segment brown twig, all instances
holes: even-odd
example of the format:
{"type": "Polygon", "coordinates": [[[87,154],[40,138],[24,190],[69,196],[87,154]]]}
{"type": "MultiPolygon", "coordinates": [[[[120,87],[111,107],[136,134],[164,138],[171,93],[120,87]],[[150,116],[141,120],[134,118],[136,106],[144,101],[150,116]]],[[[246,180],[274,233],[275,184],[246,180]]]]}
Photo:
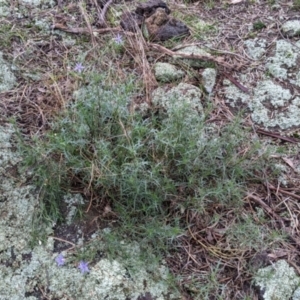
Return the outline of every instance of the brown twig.
{"type": "Polygon", "coordinates": [[[67,243],[73,246],[74,247],[76,247],[76,244],[73,243],[64,239],[63,239],[56,237],[52,236],[53,239],[66,243],[67,243]]]}
{"type": "MultiPolygon", "coordinates": [[[[70,28],[60,23],[56,23],[51,27],[54,29],[56,29],[64,31],[69,33],[78,34],[88,34],[91,32],[90,29],[86,28],[70,28]]],[[[94,29],[93,27],[92,32],[95,33],[105,34],[104,33],[118,32],[123,30],[119,27],[114,27],[116,28],[108,28],[94,29]]]]}
{"type": "Polygon", "coordinates": [[[287,191],[281,188],[277,188],[270,184],[268,184],[269,189],[274,191],[275,189],[276,193],[279,192],[286,195],[290,196],[299,200],[300,200],[300,195],[297,195],[293,193],[287,191]]]}
{"type": "Polygon", "coordinates": [[[284,227],[282,218],[273,211],[262,199],[255,195],[251,193],[247,193],[247,198],[248,198],[253,200],[263,208],[267,213],[273,217],[278,221],[280,222],[283,227],[284,227]]]}
{"type": "Polygon", "coordinates": [[[150,107],[151,105],[151,93],[158,85],[155,77],[152,73],[151,68],[146,56],[146,52],[148,49],[147,44],[145,41],[141,31],[139,30],[136,34],[130,35],[130,37],[128,41],[133,51],[128,51],[128,52],[133,58],[141,68],[143,73],[143,76],[142,76],[145,88],[145,92],[146,102],[150,107]]]}
{"type": "Polygon", "coordinates": [[[79,3],[79,8],[82,15],[86,23],[88,28],[88,32],[90,33],[92,44],[93,42],[93,46],[95,46],[96,42],[95,43],[95,38],[93,32],[93,30],[88,17],[86,12],[84,8],[84,6],[82,2],[79,3]]]}
{"type": "Polygon", "coordinates": [[[294,143],[298,143],[300,142],[299,140],[295,138],[285,137],[275,132],[270,132],[259,128],[255,128],[256,132],[264,135],[269,136],[274,138],[279,139],[286,142],[294,143]]]}
{"type": "Polygon", "coordinates": [[[170,56],[174,56],[191,59],[197,59],[206,61],[210,61],[214,62],[219,65],[225,67],[229,69],[234,69],[234,66],[231,65],[225,62],[222,57],[214,57],[210,55],[189,54],[188,54],[177,52],[175,52],[164,47],[158,44],[150,43],[149,42],[149,46],[156,50],[164,53],[170,56]]]}
{"type": "Polygon", "coordinates": [[[224,76],[229,80],[241,90],[246,93],[248,94],[249,92],[249,90],[240,83],[234,78],[229,74],[225,72],[223,72],[224,76]]]}
{"type": "Polygon", "coordinates": [[[99,26],[103,28],[106,28],[107,26],[105,17],[108,7],[112,4],[113,0],[109,0],[104,6],[100,14],[98,14],[99,21],[98,22],[99,26]]]}

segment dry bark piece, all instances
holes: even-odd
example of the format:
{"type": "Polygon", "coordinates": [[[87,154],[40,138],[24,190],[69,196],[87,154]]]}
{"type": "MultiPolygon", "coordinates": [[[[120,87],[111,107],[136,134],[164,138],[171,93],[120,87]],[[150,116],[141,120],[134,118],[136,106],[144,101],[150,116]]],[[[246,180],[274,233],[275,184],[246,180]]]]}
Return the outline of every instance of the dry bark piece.
{"type": "Polygon", "coordinates": [[[147,2],[139,4],[134,12],[124,13],[121,18],[121,25],[123,29],[127,31],[136,32],[138,27],[140,28],[144,22],[147,35],[151,41],[164,41],[176,37],[180,37],[189,34],[189,29],[185,24],[178,20],[169,17],[170,11],[165,2],[158,0],[151,0],[147,2]]]}
{"type": "Polygon", "coordinates": [[[135,32],[133,33],[137,32],[138,28],[140,28],[143,22],[144,18],[142,15],[140,15],[135,12],[126,12],[122,14],[120,24],[122,28],[126,31],[135,32]]]}
{"type": "Polygon", "coordinates": [[[149,36],[151,37],[155,36],[158,31],[162,25],[164,25],[169,19],[167,14],[163,8],[158,8],[152,15],[145,20],[145,25],[147,29],[148,33],[149,36]]]}
{"type": "Polygon", "coordinates": [[[163,41],[176,37],[181,37],[187,35],[189,35],[189,28],[182,22],[178,20],[171,18],[167,23],[161,27],[159,29],[154,36],[152,40],[153,41],[163,41]]]}
{"type": "Polygon", "coordinates": [[[168,8],[166,3],[160,0],[150,0],[144,3],[140,3],[137,7],[135,11],[138,15],[144,16],[146,18],[152,15],[156,10],[156,9],[161,8],[165,10],[166,14],[170,14],[170,9],[168,8]]]}

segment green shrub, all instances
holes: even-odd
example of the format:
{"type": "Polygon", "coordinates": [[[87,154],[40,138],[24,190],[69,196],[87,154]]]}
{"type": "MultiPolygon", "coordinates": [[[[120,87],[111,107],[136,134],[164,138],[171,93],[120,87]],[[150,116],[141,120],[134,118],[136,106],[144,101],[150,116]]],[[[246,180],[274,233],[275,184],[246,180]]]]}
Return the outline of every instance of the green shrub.
{"type": "Polygon", "coordinates": [[[263,166],[261,145],[253,145],[249,138],[249,133],[242,128],[239,120],[219,128],[205,123],[205,119],[199,117],[187,106],[175,107],[164,113],[153,111],[147,114],[129,112],[128,105],[135,88],[133,82],[107,87],[100,84],[105,81],[104,77],[91,80],[88,86],[78,91],[75,101],[53,122],[51,131],[42,139],[38,139],[22,150],[26,152],[26,162],[34,175],[35,184],[42,190],[42,199],[47,216],[58,219],[62,194],[73,188],[96,195],[98,199],[107,199],[121,222],[120,230],[130,235],[156,243],[174,238],[184,229],[180,227],[179,217],[170,216],[172,207],[173,212],[191,209],[203,213],[212,206],[226,206],[236,209],[241,205],[246,182],[256,180],[255,170],[263,166]],[[252,156],[259,157],[252,161],[252,156]]]}

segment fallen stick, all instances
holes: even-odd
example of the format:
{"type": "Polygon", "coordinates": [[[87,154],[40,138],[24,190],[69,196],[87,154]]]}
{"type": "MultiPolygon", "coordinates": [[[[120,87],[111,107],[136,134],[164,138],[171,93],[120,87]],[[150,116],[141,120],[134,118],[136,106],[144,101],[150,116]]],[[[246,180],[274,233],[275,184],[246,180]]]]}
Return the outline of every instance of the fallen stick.
{"type": "Polygon", "coordinates": [[[106,22],[105,17],[108,7],[112,4],[113,0],[109,0],[104,6],[101,12],[98,16],[99,20],[98,22],[99,26],[104,28],[108,26],[107,25],[106,22]]]}
{"type": "Polygon", "coordinates": [[[214,62],[219,65],[225,67],[229,69],[234,69],[235,67],[225,62],[224,62],[223,58],[219,57],[215,57],[208,55],[185,54],[184,53],[176,52],[175,52],[164,47],[158,44],[150,43],[149,42],[149,46],[153,48],[170,56],[174,56],[191,59],[199,59],[201,60],[214,62]]]}
{"type": "Polygon", "coordinates": [[[282,193],[283,194],[284,194],[297,199],[300,200],[300,196],[296,194],[289,192],[281,188],[277,188],[270,184],[268,184],[268,186],[271,190],[282,193]]]}
{"type": "Polygon", "coordinates": [[[267,213],[273,217],[283,225],[284,223],[281,217],[272,210],[261,198],[253,194],[248,192],[246,195],[247,197],[248,198],[253,200],[263,208],[267,213]]]}
{"type": "Polygon", "coordinates": [[[249,90],[240,83],[234,78],[229,74],[225,72],[223,73],[225,77],[229,80],[241,90],[246,93],[249,94],[249,90]]]}
{"type": "Polygon", "coordinates": [[[274,138],[279,139],[286,142],[292,143],[296,143],[296,144],[300,142],[300,140],[295,138],[287,137],[281,135],[275,132],[270,132],[259,128],[255,128],[256,132],[261,134],[264,135],[269,136],[274,138]]]}
{"type": "MultiPolygon", "coordinates": [[[[90,30],[87,28],[70,28],[60,23],[55,23],[52,27],[52,29],[56,29],[64,31],[69,33],[80,34],[90,34],[90,30]]],[[[118,32],[123,30],[119,27],[114,27],[116,28],[108,28],[94,29],[93,27],[92,32],[95,33],[99,33],[101,34],[103,33],[118,32]]]]}

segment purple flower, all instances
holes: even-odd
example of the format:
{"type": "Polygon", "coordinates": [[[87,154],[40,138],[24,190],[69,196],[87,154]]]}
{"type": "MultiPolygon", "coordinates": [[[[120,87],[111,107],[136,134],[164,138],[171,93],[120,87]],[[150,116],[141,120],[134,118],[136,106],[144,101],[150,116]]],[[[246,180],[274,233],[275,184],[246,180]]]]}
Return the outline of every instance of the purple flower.
{"type": "Polygon", "coordinates": [[[83,71],[84,67],[81,63],[77,63],[74,68],[74,71],[80,73],[83,71]]]}
{"type": "Polygon", "coordinates": [[[60,266],[64,265],[65,261],[65,259],[62,254],[59,254],[56,258],[55,260],[58,266],[60,266]]]}
{"type": "Polygon", "coordinates": [[[123,44],[123,40],[122,36],[118,33],[118,34],[114,39],[115,43],[119,45],[123,44]]]}
{"type": "Polygon", "coordinates": [[[83,274],[90,271],[88,267],[88,263],[83,261],[80,261],[78,268],[79,268],[82,274],[83,274]]]}

